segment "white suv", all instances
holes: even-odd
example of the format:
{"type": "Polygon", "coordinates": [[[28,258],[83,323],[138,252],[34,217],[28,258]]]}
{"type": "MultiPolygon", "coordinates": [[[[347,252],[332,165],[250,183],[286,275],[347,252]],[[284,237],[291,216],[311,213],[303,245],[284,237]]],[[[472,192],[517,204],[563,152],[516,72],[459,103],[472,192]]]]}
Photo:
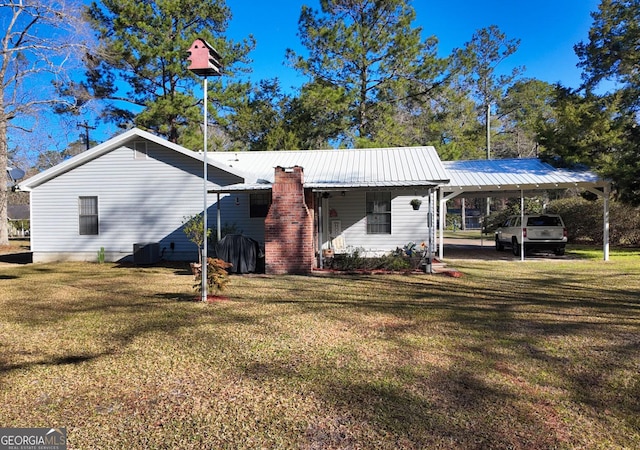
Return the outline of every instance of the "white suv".
{"type": "Polygon", "coordinates": [[[523,227],[521,224],[521,216],[511,216],[495,231],[495,240],[496,250],[502,251],[506,245],[511,247],[514,255],[519,256],[522,242],[524,241],[525,252],[530,249],[549,250],[553,251],[557,255],[564,255],[567,241],[567,231],[560,215],[544,214],[542,215],[524,215],[523,227]]]}

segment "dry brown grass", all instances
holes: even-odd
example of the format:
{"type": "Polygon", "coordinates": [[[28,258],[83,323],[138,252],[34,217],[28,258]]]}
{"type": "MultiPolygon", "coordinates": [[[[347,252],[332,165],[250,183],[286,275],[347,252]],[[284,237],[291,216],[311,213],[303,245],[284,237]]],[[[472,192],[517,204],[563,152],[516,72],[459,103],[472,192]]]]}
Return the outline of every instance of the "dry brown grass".
{"type": "Polygon", "coordinates": [[[640,265],[637,255],[613,258],[609,264],[591,260],[563,262],[455,262],[463,278],[422,275],[352,276],[348,277],[234,276],[226,293],[231,300],[212,304],[193,303],[192,278],[186,267],[141,268],[103,264],[40,264],[0,267],[0,426],[66,426],[71,449],[215,448],[404,448],[503,449],[588,448],[640,448],[640,265]]]}

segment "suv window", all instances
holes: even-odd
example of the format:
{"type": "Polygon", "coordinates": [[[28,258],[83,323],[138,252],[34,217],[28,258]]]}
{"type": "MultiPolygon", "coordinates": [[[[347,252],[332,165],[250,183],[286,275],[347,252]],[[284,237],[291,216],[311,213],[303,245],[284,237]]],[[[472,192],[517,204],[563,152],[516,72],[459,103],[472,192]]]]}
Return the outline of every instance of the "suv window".
{"type": "Polygon", "coordinates": [[[536,217],[532,217],[528,218],[527,222],[527,226],[552,226],[550,227],[559,226],[563,226],[559,218],[555,216],[538,216],[536,217]]]}

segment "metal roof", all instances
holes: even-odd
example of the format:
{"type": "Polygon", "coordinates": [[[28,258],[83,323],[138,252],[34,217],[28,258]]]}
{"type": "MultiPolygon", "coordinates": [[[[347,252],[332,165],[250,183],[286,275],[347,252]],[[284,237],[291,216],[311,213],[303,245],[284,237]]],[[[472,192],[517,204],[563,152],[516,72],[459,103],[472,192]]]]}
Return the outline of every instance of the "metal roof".
{"type": "Polygon", "coordinates": [[[449,177],[433,146],[429,146],[418,147],[322,150],[226,152],[208,152],[208,158],[217,162],[217,166],[226,165],[247,175],[244,184],[220,187],[213,191],[220,192],[238,190],[252,190],[257,187],[264,188],[273,182],[275,166],[285,167],[302,166],[304,173],[304,187],[320,190],[355,188],[432,187],[447,182],[449,177]]]}
{"type": "Polygon", "coordinates": [[[464,161],[446,161],[442,163],[450,175],[450,181],[442,187],[444,192],[469,192],[490,193],[494,194],[502,192],[525,191],[540,189],[558,189],[576,187],[602,187],[607,183],[591,171],[583,170],[573,170],[556,168],[535,158],[525,159],[470,160],[464,161]]]}

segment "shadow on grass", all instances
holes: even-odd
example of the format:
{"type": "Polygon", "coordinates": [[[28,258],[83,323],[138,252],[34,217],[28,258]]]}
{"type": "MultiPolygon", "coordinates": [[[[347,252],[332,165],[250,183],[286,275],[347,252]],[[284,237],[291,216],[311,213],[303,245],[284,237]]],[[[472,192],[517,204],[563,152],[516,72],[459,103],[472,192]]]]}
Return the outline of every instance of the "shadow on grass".
{"type": "Polygon", "coordinates": [[[185,302],[195,302],[199,300],[199,293],[194,292],[192,293],[182,293],[178,294],[174,293],[160,293],[155,295],[156,297],[170,301],[185,302]]]}
{"type": "Polygon", "coordinates": [[[121,269],[138,269],[143,270],[166,269],[172,269],[176,275],[192,275],[189,263],[182,261],[168,261],[164,260],[157,263],[151,264],[136,264],[132,262],[126,262],[122,261],[115,264],[114,267],[121,269]]]}
{"type": "Polygon", "coordinates": [[[0,255],[0,263],[18,264],[22,265],[27,264],[31,264],[33,261],[31,252],[21,252],[17,253],[4,254],[0,255]]]}
{"type": "MultiPolygon", "coordinates": [[[[587,447],[578,435],[586,422],[590,425],[585,434],[600,432],[612,423],[627,422],[630,430],[640,430],[637,417],[640,382],[637,377],[639,291],[633,286],[619,289],[626,273],[609,285],[601,282],[602,273],[587,274],[566,270],[559,274],[524,274],[497,278],[489,265],[460,280],[436,276],[263,277],[233,278],[231,296],[240,302],[220,309],[185,304],[194,298],[193,292],[163,293],[161,281],[155,291],[146,296],[134,280],[94,280],[91,274],[67,286],[72,294],[79,289],[81,297],[59,303],[42,301],[20,312],[18,319],[33,328],[88,318],[78,322],[102,350],[94,355],[74,354],[53,358],[42,355],[37,362],[21,363],[20,354],[14,356],[17,363],[0,365],[0,370],[15,370],[26,364],[74,365],[115,352],[140,339],[187,342],[182,355],[197,351],[224,362],[224,366],[206,366],[235,376],[231,380],[255,381],[256,389],[278,385],[273,394],[317,398],[323,409],[307,423],[302,448],[355,448],[378,440],[387,448],[558,448],[587,447]],[[96,299],[90,295],[93,288],[102,289],[103,296],[96,299]],[[620,422],[607,422],[605,416],[614,417],[620,422]],[[580,411],[571,417],[570,408],[580,411]]],[[[161,348],[168,359],[174,349],[161,348]]],[[[629,444],[621,438],[619,448],[629,444]]],[[[10,308],[21,309],[16,301],[10,308]]]]}
{"type": "Polygon", "coordinates": [[[16,370],[28,369],[37,366],[52,366],[75,365],[90,361],[105,356],[111,355],[113,352],[109,351],[90,355],[84,354],[74,354],[55,357],[44,358],[40,360],[34,361],[14,363],[9,363],[5,361],[0,361],[0,374],[16,370]]]}

